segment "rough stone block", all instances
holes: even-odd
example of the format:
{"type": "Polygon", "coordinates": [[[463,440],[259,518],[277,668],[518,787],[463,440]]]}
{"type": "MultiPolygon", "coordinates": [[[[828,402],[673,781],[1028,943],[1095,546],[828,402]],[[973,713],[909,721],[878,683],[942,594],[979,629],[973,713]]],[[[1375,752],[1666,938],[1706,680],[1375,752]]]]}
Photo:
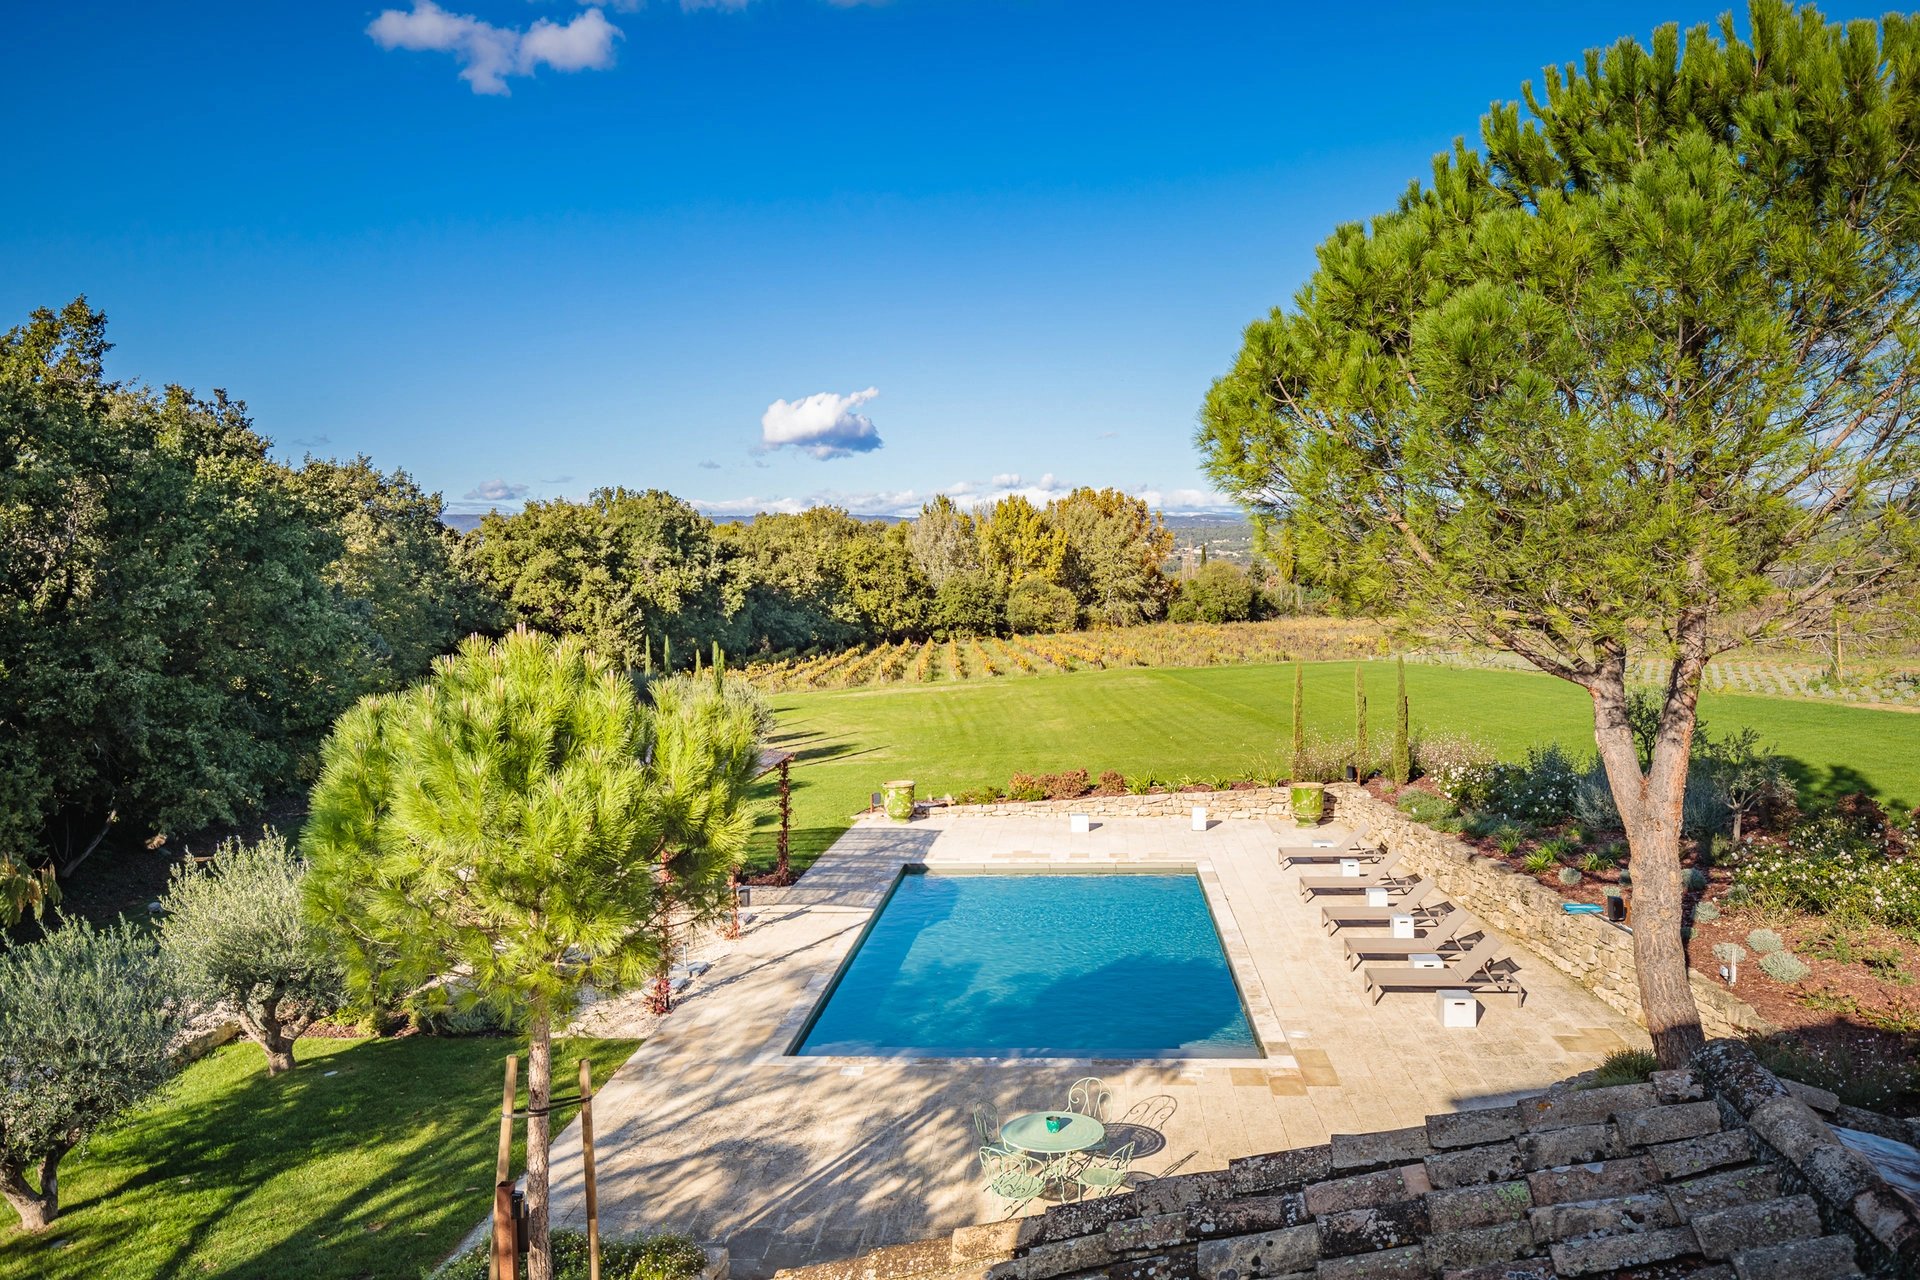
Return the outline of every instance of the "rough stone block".
{"type": "Polygon", "coordinates": [[[956,1229],[950,1236],[950,1261],[957,1263],[1009,1256],[1020,1243],[1021,1219],[967,1226],[956,1229]]]}
{"type": "Polygon", "coordinates": [[[1844,1146],[1810,1146],[1794,1161],[1815,1194],[1828,1203],[1844,1210],[1862,1194],[1885,1186],[1884,1180],[1865,1157],[1844,1146]]]}
{"type": "Polygon", "coordinates": [[[1132,1216],[1144,1216],[1183,1210],[1189,1206],[1227,1198],[1232,1194],[1232,1182],[1229,1170],[1217,1170],[1166,1178],[1150,1179],[1133,1191],[1138,1206],[1132,1216]]]}
{"type": "Polygon", "coordinates": [[[1355,1175],[1310,1185],[1303,1192],[1306,1207],[1311,1214],[1322,1215],[1393,1202],[1407,1198],[1408,1191],[1399,1170],[1388,1169],[1372,1173],[1355,1175]]]}
{"type": "Polygon", "coordinates": [[[1652,1085],[1645,1082],[1590,1090],[1570,1090],[1516,1103],[1528,1130],[1547,1130],[1599,1124],[1619,1116],[1658,1105],[1659,1099],[1652,1085]]]}
{"type": "Polygon", "coordinates": [[[1448,1271],[1523,1258],[1534,1250],[1534,1243],[1530,1229],[1525,1222],[1515,1221],[1431,1235],[1424,1244],[1427,1267],[1435,1271],[1448,1271]]]}
{"type": "Polygon", "coordinates": [[[1750,1162],[1756,1158],[1750,1133],[1743,1129],[1735,1129],[1648,1148],[1647,1153],[1664,1177],[1671,1179],[1688,1177],[1713,1169],[1750,1162]]]}
{"type": "Polygon", "coordinates": [[[1427,1234],[1429,1224],[1424,1200],[1405,1200],[1393,1203],[1355,1209],[1318,1217],[1320,1255],[1329,1258],[1388,1250],[1416,1244],[1427,1234]]]}
{"type": "Polygon", "coordinates": [[[1331,1162],[1335,1173],[1420,1160],[1433,1153],[1428,1143],[1426,1126],[1422,1125],[1401,1129],[1354,1135],[1334,1134],[1331,1140],[1331,1162]]]}
{"type": "Polygon", "coordinates": [[[1784,1097],[1769,1100],[1761,1104],[1747,1120],[1751,1129],[1790,1162],[1800,1166],[1810,1152],[1823,1147],[1838,1147],[1838,1139],[1810,1108],[1796,1098],[1784,1097]]]}
{"type": "Polygon", "coordinates": [[[1266,1232],[1299,1225],[1310,1220],[1303,1193],[1290,1192],[1281,1194],[1249,1197],[1192,1206],[1186,1210],[1188,1236],[1201,1240],[1266,1232]]]}
{"type": "Polygon", "coordinates": [[[1515,1180],[1502,1183],[1436,1191],[1426,1197],[1431,1229],[1436,1232],[1450,1232],[1482,1227],[1522,1219],[1534,1201],[1526,1182],[1515,1180]]]}
{"type": "Polygon", "coordinates": [[[1721,1118],[1717,1103],[1702,1101],[1693,1103],[1655,1107],[1623,1116],[1617,1123],[1622,1138],[1631,1146],[1651,1146],[1720,1132],[1721,1118]]]}
{"type": "Polygon", "coordinates": [[[1417,1245],[1377,1253],[1356,1255],[1321,1261],[1314,1270],[1315,1280],[1427,1280],[1430,1275],[1426,1267],[1423,1250],[1417,1245]]]}
{"type": "Polygon", "coordinates": [[[1557,1280],[1557,1275],[1549,1258],[1533,1258],[1494,1263],[1458,1270],[1443,1271],[1443,1280],[1557,1280]]]}
{"type": "Polygon", "coordinates": [[[1659,1189],[1631,1195],[1597,1200],[1566,1203],[1532,1209],[1528,1216],[1535,1239],[1542,1244],[1585,1236],[1629,1234],[1666,1229],[1680,1224],[1679,1214],[1659,1189]]]}
{"type": "Polygon", "coordinates": [[[1615,1158],[1626,1154],[1626,1147],[1616,1126],[1611,1123],[1558,1128],[1526,1134],[1518,1140],[1525,1169],[1534,1170],[1615,1158]]]}
{"type": "Polygon", "coordinates": [[[1296,1189],[1308,1183],[1323,1180],[1331,1174],[1331,1143],[1230,1160],[1228,1172],[1233,1193],[1240,1194],[1282,1189],[1296,1189]]]}
{"type": "Polygon", "coordinates": [[[1738,1280],[1837,1280],[1861,1275],[1851,1240],[1840,1236],[1825,1236],[1818,1238],[1749,1249],[1735,1254],[1731,1261],[1738,1280]]]}
{"type": "Polygon", "coordinates": [[[1430,1157],[1423,1163],[1431,1184],[1436,1190],[1515,1179],[1523,1172],[1522,1154],[1517,1143],[1508,1141],[1451,1151],[1430,1157]]]}
{"type": "Polygon", "coordinates": [[[1426,1120],[1427,1141],[1434,1150],[1448,1150],[1511,1139],[1523,1130],[1524,1124],[1518,1111],[1513,1105],[1494,1108],[1478,1109],[1428,1116],[1426,1120]]]}
{"type": "Polygon", "coordinates": [[[1717,1173],[1667,1187],[1666,1193],[1683,1220],[1689,1220],[1698,1214],[1714,1212],[1775,1198],[1780,1194],[1781,1184],[1778,1171],[1768,1165],[1717,1173]]]}
{"type": "Polygon", "coordinates": [[[1736,1252],[1753,1247],[1761,1247],[1820,1236],[1824,1230],[1815,1201],[1808,1195],[1795,1195],[1698,1215],[1691,1222],[1703,1254],[1712,1259],[1729,1259],[1736,1252]]]}
{"type": "Polygon", "coordinates": [[[1555,1243],[1549,1247],[1555,1268],[1564,1276],[1574,1277],[1637,1267],[1678,1257],[1696,1251],[1694,1233],[1686,1226],[1643,1233],[1590,1237],[1555,1243]]]}
{"type": "Polygon", "coordinates": [[[1649,1190],[1660,1182],[1660,1172],[1651,1160],[1642,1155],[1617,1160],[1584,1164],[1534,1172],[1526,1177],[1535,1205],[1545,1205],[1609,1198],[1649,1190]]]}
{"type": "Polygon", "coordinates": [[[1091,1235],[1103,1238],[1105,1229],[1114,1222],[1141,1216],[1144,1211],[1132,1194],[1124,1194],[1093,1200],[1050,1206],[1040,1217],[1024,1220],[1034,1225],[1022,1232],[1022,1242],[1030,1246],[1066,1241],[1091,1235]]]}
{"type": "Polygon", "coordinates": [[[1693,1057],[1691,1067],[1713,1093],[1726,1100],[1742,1117],[1751,1117],[1758,1108],[1769,1100],[1790,1096],[1783,1083],[1761,1064],[1748,1046],[1736,1040],[1724,1039],[1710,1042],[1693,1057]]]}
{"type": "Polygon", "coordinates": [[[1831,1091],[1797,1081],[1783,1078],[1781,1083],[1789,1093],[1816,1111],[1826,1114],[1833,1114],[1838,1110],[1840,1103],[1837,1095],[1831,1091]]]}
{"type": "Polygon", "coordinates": [[[1106,1274],[1108,1280],[1198,1280],[1196,1249],[1190,1247],[1161,1254],[1119,1262],[1107,1267],[1106,1274]]]}
{"type": "Polygon", "coordinates": [[[1011,1262],[994,1267],[989,1275],[1010,1280],[1050,1280],[1054,1277],[1105,1266],[1115,1258],[1103,1234],[1056,1241],[1034,1246],[1023,1256],[1011,1262]]]}
{"type": "Polygon", "coordinates": [[[1707,1097],[1706,1090],[1689,1069],[1653,1072],[1649,1081],[1661,1103],[1669,1104],[1702,1100],[1707,1097]]]}
{"type": "Polygon", "coordinates": [[[1114,1223],[1107,1228],[1106,1235],[1109,1248],[1117,1253],[1174,1248],[1185,1242],[1187,1222],[1185,1213],[1166,1213],[1114,1223]]]}
{"type": "Polygon", "coordinates": [[[1312,1224],[1285,1229],[1203,1242],[1197,1249],[1198,1271],[1202,1280],[1250,1280],[1311,1270],[1319,1256],[1318,1231],[1312,1224]]]}
{"type": "Polygon", "coordinates": [[[1890,1188],[1868,1189],[1855,1198],[1850,1207],[1852,1216],[1892,1253],[1913,1260],[1915,1272],[1920,1272],[1920,1209],[1890,1188]]]}

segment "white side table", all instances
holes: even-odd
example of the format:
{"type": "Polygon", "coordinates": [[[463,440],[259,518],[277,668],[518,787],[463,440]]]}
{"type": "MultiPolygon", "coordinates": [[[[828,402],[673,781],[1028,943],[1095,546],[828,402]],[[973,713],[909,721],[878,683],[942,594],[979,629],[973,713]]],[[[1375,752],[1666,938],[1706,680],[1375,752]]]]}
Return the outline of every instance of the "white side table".
{"type": "Polygon", "coordinates": [[[1366,890],[1367,906],[1372,907],[1385,907],[1390,905],[1388,891],[1385,887],[1371,887],[1366,890]]]}
{"type": "Polygon", "coordinates": [[[1416,937],[1414,919],[1412,913],[1396,913],[1390,917],[1391,937],[1398,939],[1411,939],[1416,937]]]}
{"type": "Polygon", "coordinates": [[[1479,1001],[1469,989],[1443,989],[1438,992],[1440,1023],[1447,1028],[1472,1028],[1477,1026],[1480,1009],[1479,1001]]]}
{"type": "Polygon", "coordinates": [[[1357,877],[1361,875],[1360,862],[1358,858],[1341,858],[1340,863],[1340,872],[1343,877],[1357,877]]]}
{"type": "Polygon", "coordinates": [[[1090,832],[1090,815],[1077,813],[1070,815],[1070,834],[1086,834],[1090,832]]]}
{"type": "Polygon", "coordinates": [[[1197,807],[1192,808],[1191,823],[1191,830],[1204,833],[1207,829],[1207,810],[1203,807],[1197,807]]]}
{"type": "Polygon", "coordinates": [[[1436,953],[1414,953],[1409,956],[1409,966],[1415,969],[1434,970],[1445,969],[1445,964],[1443,957],[1436,953]]]}

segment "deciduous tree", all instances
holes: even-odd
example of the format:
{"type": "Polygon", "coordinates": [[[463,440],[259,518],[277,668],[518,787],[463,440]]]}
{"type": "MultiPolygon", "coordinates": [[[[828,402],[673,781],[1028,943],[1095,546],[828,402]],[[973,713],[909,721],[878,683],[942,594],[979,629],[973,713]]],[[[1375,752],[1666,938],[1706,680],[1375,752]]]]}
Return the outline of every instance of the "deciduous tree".
{"type": "Polygon", "coordinates": [[[1682,947],[1680,839],[1687,768],[1703,671],[1713,655],[1755,639],[1828,628],[1837,610],[1910,578],[1917,558],[1915,394],[1920,378],[1920,46],[1909,18],[1829,24],[1816,10],[1756,0],[1746,28],[1658,29],[1649,48],[1626,39],[1525,88],[1525,105],[1496,105],[1482,123],[1479,149],[1460,144],[1388,214],[1336,230],[1294,305],[1250,326],[1237,364],[1209,393],[1199,439],[1213,478],[1255,509],[1284,521],[1312,575],[1365,608],[1416,610],[1584,688],[1591,696],[1597,745],[1632,848],[1636,956],[1642,1008],[1661,1061],[1678,1064],[1702,1039],[1682,947]],[[1641,767],[1626,714],[1628,659],[1655,655],[1666,667],[1653,758],[1641,767]]]}

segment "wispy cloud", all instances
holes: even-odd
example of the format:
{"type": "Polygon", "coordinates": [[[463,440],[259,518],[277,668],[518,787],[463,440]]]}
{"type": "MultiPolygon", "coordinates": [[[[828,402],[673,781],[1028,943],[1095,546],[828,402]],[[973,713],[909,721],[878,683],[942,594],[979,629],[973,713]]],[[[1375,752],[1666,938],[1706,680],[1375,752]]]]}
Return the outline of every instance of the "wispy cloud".
{"type": "Polygon", "coordinates": [[[721,464],[712,460],[702,460],[697,464],[700,469],[711,470],[717,470],[721,469],[721,464]]]}
{"type": "Polygon", "coordinates": [[[500,479],[484,481],[464,495],[465,500],[495,502],[523,499],[529,491],[529,486],[521,483],[513,483],[500,479]]]}
{"type": "Polygon", "coordinates": [[[564,24],[541,17],[525,29],[498,26],[471,15],[453,13],[430,0],[413,0],[410,10],[384,9],[365,30],[384,49],[450,53],[461,68],[460,73],[476,94],[509,95],[508,77],[532,75],[541,65],[566,72],[608,68],[614,63],[614,45],[623,33],[608,20],[600,7],[587,7],[564,24]]]}
{"type": "Polygon", "coordinates": [[[762,415],[762,452],[793,446],[818,459],[832,459],[880,449],[883,444],[871,419],[857,411],[879,394],[876,386],[845,395],[823,391],[792,402],[782,399],[774,401],[762,415]]]}

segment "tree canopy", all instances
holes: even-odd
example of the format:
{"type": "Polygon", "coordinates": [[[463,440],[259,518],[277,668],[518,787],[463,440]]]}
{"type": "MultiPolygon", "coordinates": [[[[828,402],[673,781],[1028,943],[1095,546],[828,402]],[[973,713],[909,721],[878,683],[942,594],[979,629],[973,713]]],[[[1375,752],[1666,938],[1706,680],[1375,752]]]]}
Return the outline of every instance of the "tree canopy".
{"type": "Polygon", "coordinates": [[[1657,30],[1650,48],[1628,39],[1559,69],[1483,119],[1478,149],[1459,143],[1388,214],[1336,229],[1293,305],[1249,326],[1239,358],[1206,398],[1198,440],[1214,480],[1284,531],[1306,571],[1359,608],[1413,612],[1515,653],[1593,692],[1598,743],[1634,849],[1636,938],[1643,997],[1656,1043],[1670,1062],[1698,1036],[1680,945],[1679,816],[1702,668],[1714,654],[1754,639],[1824,629],[1854,601],[1904,588],[1920,558],[1920,453],[1913,416],[1920,343],[1920,50],[1908,18],[1830,24],[1815,10],[1756,0],[1746,26],[1657,30]],[[1644,770],[1632,751],[1623,687],[1630,649],[1667,659],[1658,751],[1644,770]]]}

